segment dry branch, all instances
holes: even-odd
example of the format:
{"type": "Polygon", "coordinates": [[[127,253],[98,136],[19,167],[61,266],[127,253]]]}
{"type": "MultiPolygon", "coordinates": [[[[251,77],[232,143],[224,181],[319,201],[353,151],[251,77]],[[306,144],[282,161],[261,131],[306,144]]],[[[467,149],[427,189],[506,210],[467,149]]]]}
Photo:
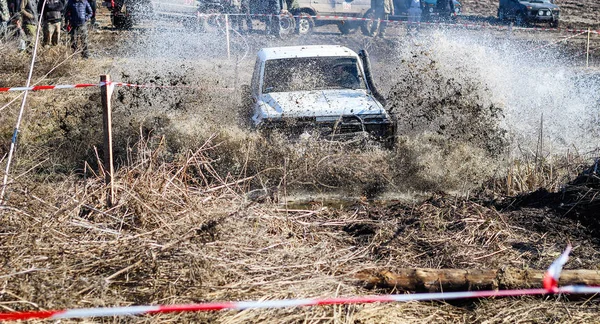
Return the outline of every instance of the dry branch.
{"type": "MultiPolygon", "coordinates": [[[[508,268],[497,270],[436,269],[400,269],[393,273],[387,270],[377,271],[362,271],[355,276],[366,288],[391,288],[395,290],[425,292],[456,291],[470,291],[504,289],[518,289],[541,288],[545,270],[519,269],[508,268]]],[[[564,270],[561,275],[560,285],[600,285],[600,270],[564,270]]]]}

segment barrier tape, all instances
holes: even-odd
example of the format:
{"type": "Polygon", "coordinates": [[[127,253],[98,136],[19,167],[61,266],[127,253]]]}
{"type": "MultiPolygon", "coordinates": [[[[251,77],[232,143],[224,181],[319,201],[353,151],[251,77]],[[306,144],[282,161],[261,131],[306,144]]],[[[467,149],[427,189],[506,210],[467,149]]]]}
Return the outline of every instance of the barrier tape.
{"type": "Polygon", "coordinates": [[[234,88],[218,87],[209,87],[187,86],[171,86],[149,85],[142,85],[120,82],[116,82],[113,81],[109,82],[101,82],[97,84],[84,84],[62,85],[42,85],[30,87],[10,87],[0,88],[0,92],[30,91],[52,90],[65,89],[81,88],[94,87],[99,87],[107,85],[127,87],[138,88],[173,88],[196,89],[206,90],[208,89],[217,90],[234,91],[234,88]]]}
{"type": "Polygon", "coordinates": [[[559,293],[568,294],[595,294],[600,293],[600,287],[578,286],[572,286],[558,287],[558,282],[563,265],[567,262],[571,248],[570,244],[561,256],[553,262],[546,272],[543,281],[544,288],[536,289],[484,291],[452,292],[412,294],[401,294],[387,295],[313,299],[301,299],[258,301],[201,303],[174,305],[137,306],[98,308],[91,308],[24,312],[0,313],[0,321],[42,319],[60,319],[134,315],[165,313],[255,309],[301,307],[348,304],[362,304],[392,302],[426,301],[496,297],[510,297],[555,294],[559,293]]]}
{"type": "Polygon", "coordinates": [[[587,31],[567,37],[563,38],[553,42],[532,48],[526,51],[513,55],[513,57],[517,57],[528,53],[540,50],[544,48],[549,47],[579,36],[584,34],[588,32],[587,31]]]}
{"type": "MultiPolygon", "coordinates": [[[[277,16],[281,17],[304,18],[309,17],[313,19],[320,20],[359,21],[377,21],[400,25],[404,24],[408,25],[427,26],[437,25],[451,27],[476,28],[482,28],[502,30],[542,31],[570,32],[573,33],[587,33],[588,29],[553,28],[547,27],[519,27],[504,25],[497,25],[469,23],[453,23],[429,21],[425,22],[412,22],[401,20],[382,20],[374,18],[354,17],[330,15],[314,15],[314,16],[306,14],[302,15],[292,15],[258,14],[226,14],[222,13],[208,14],[199,13],[195,16],[182,14],[181,16],[194,17],[200,18],[204,17],[208,18],[228,15],[229,16],[234,16],[269,17],[273,17],[277,16]]],[[[591,33],[600,34],[600,30],[590,30],[591,33]]],[[[407,18],[408,16],[397,16],[407,18]]]]}

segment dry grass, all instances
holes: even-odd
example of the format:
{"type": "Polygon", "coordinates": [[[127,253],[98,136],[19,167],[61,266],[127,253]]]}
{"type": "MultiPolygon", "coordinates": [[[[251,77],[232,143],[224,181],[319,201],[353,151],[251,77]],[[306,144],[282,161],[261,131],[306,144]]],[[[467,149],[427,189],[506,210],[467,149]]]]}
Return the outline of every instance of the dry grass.
{"type": "MultiPolygon", "coordinates": [[[[574,261],[567,267],[596,268],[599,255],[594,235],[572,221],[532,210],[527,213],[502,213],[475,203],[444,196],[436,196],[422,203],[408,204],[356,203],[336,208],[317,202],[292,208],[284,205],[251,201],[245,197],[245,179],[219,176],[209,155],[219,147],[213,138],[196,150],[171,162],[165,161],[165,147],[161,144],[153,148],[144,141],[139,142],[132,165],[120,168],[116,183],[117,193],[116,206],[109,208],[105,205],[105,189],[102,178],[87,168],[82,175],[49,184],[27,181],[27,176],[13,186],[9,204],[1,208],[0,261],[6,271],[0,279],[0,307],[9,311],[18,310],[141,304],[166,304],[208,301],[340,296],[374,293],[357,285],[352,275],[363,269],[415,267],[450,268],[496,268],[505,266],[544,268],[558,255],[568,240],[575,244],[574,261]]],[[[127,319],[132,322],[211,321],[231,323],[286,322],[376,323],[385,322],[451,322],[531,320],[582,321],[597,310],[597,302],[580,303],[556,302],[526,298],[453,304],[433,303],[319,307],[315,308],[165,315],[127,319]]]]}
{"type": "MultiPolygon", "coordinates": [[[[412,267],[451,268],[546,268],[569,241],[576,247],[569,268],[597,269],[600,256],[596,230],[549,208],[497,209],[478,196],[467,199],[442,193],[446,191],[468,192],[475,185],[495,177],[494,194],[531,190],[544,183],[551,189],[580,169],[580,159],[540,160],[523,157],[520,162],[503,163],[492,157],[484,142],[471,143],[463,137],[447,139],[458,127],[446,133],[401,136],[397,149],[388,152],[368,143],[359,147],[310,140],[290,142],[279,133],[269,140],[236,124],[244,112],[230,92],[197,90],[176,93],[162,90],[118,89],[115,98],[115,129],[117,153],[116,199],[114,208],[106,206],[106,191],[99,165],[100,121],[98,94],[92,91],[31,93],[27,121],[23,130],[8,203],[0,207],[0,309],[5,311],[144,304],[168,304],[213,301],[344,296],[390,292],[367,290],[355,281],[354,274],[365,269],[389,269],[412,267]],[[408,194],[416,190],[430,197],[423,201],[383,201],[371,200],[387,192],[408,194]],[[318,199],[291,202],[293,191],[304,191],[314,196],[340,193],[344,197],[358,197],[341,201],[318,199]]],[[[471,301],[335,306],[293,309],[160,315],[103,319],[107,322],[329,323],[522,322],[594,322],[598,309],[598,301],[568,301],[564,296],[544,299],[522,298],[471,301]]],[[[218,60],[173,62],[160,58],[138,62],[134,59],[96,59],[92,65],[72,59],[46,76],[67,55],[67,51],[43,56],[36,79],[51,83],[94,80],[99,74],[109,71],[115,79],[137,83],[196,85],[206,88],[230,87],[232,67],[218,60]]],[[[10,139],[15,113],[13,108],[0,115],[0,135],[10,139]]],[[[5,74],[11,86],[24,78],[19,69],[5,74]]],[[[248,80],[250,61],[242,71],[248,80]]],[[[452,83],[469,90],[470,83],[452,83]]],[[[456,107],[464,107],[465,102],[456,100],[456,107]]],[[[114,35],[99,34],[105,41],[114,35]]]]}

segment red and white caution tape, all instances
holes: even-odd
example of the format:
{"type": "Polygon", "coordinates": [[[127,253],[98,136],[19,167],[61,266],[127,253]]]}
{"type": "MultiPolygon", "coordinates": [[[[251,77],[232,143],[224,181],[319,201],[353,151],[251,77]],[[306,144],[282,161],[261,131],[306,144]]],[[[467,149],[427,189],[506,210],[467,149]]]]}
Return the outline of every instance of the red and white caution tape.
{"type": "Polygon", "coordinates": [[[558,290],[558,284],[561,272],[563,267],[566,263],[568,261],[569,255],[572,249],[571,245],[568,245],[566,249],[550,266],[546,272],[543,281],[543,286],[546,290],[554,292],[558,290]]]}
{"type": "Polygon", "coordinates": [[[513,55],[514,56],[521,56],[521,55],[540,50],[544,48],[552,46],[568,40],[579,36],[583,34],[587,33],[587,31],[567,37],[563,38],[559,40],[535,47],[526,51],[513,55]]]}
{"type": "Polygon", "coordinates": [[[0,92],[23,91],[37,91],[44,90],[67,89],[77,88],[96,87],[104,85],[102,84],[75,84],[73,85],[44,85],[29,87],[16,87],[4,88],[0,88],[0,92]]]}
{"type": "Polygon", "coordinates": [[[549,267],[543,280],[544,288],[536,289],[488,291],[456,292],[368,296],[314,299],[302,299],[259,301],[231,302],[200,303],[194,304],[172,305],[140,306],[99,308],[71,309],[65,310],[43,311],[0,313],[0,321],[42,319],[53,319],[80,318],[135,315],[180,312],[188,312],[255,309],[298,307],[349,304],[360,304],[394,302],[425,301],[496,297],[510,297],[532,295],[541,295],[557,293],[572,294],[595,294],[600,293],[600,287],[572,286],[558,287],[559,276],[571,250],[571,246],[568,246],[565,252],[549,267]]]}
{"type": "Polygon", "coordinates": [[[177,88],[190,89],[209,90],[207,89],[216,90],[233,91],[233,88],[219,87],[210,87],[188,86],[180,86],[176,85],[172,86],[148,85],[142,85],[120,82],[101,82],[97,84],[84,84],[62,85],[44,85],[29,87],[10,87],[0,88],[0,92],[28,91],[54,90],[65,89],[81,88],[94,87],[99,87],[107,85],[116,86],[139,88],[177,88]]]}
{"type": "Polygon", "coordinates": [[[68,310],[9,313],[0,314],[0,320],[57,319],[112,316],[135,315],[162,313],[231,310],[298,307],[345,304],[362,304],[384,302],[399,302],[443,300],[477,298],[534,295],[541,295],[549,293],[544,289],[529,289],[527,290],[517,290],[466,292],[433,293],[350,297],[344,298],[304,299],[236,302],[206,303],[164,306],[141,306],[79,309],[68,310]]]}

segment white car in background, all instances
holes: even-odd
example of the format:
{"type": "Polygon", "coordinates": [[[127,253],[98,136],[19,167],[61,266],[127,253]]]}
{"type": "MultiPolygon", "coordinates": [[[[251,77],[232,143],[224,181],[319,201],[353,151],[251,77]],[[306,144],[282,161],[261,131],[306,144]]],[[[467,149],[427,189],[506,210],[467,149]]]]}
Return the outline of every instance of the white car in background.
{"type": "Polygon", "coordinates": [[[307,34],[312,32],[315,26],[330,24],[336,24],[339,30],[343,34],[349,34],[365,23],[357,20],[348,20],[342,18],[361,18],[366,17],[367,12],[371,9],[371,0],[298,0],[299,8],[292,13],[297,16],[296,29],[299,34],[307,34]],[[320,16],[315,20],[313,16],[320,16]]]}

